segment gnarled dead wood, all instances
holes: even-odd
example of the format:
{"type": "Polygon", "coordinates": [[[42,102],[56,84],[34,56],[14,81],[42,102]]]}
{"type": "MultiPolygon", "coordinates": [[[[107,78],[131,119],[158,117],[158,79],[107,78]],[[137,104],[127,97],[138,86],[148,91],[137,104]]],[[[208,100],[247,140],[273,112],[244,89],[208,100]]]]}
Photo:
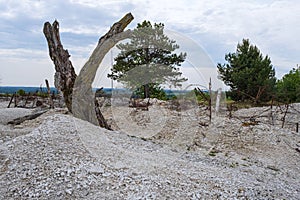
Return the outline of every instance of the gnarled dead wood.
{"type": "Polygon", "coordinates": [[[92,85],[98,68],[105,55],[116,43],[130,37],[131,31],[129,30],[122,32],[133,19],[132,13],[128,13],[119,21],[115,23],[105,35],[100,38],[97,46],[87,62],[82,68],[78,77],[76,77],[75,71],[69,58],[70,56],[67,50],[64,50],[60,40],[59,31],[59,24],[56,20],[52,25],[48,22],[45,22],[43,31],[48,43],[50,59],[54,62],[56,71],[55,76],[55,86],[58,90],[62,91],[68,110],[74,114],[74,116],[79,118],[101,126],[107,129],[110,129],[105,120],[94,98],[94,95],[92,91],[92,85]]]}
{"type": "Polygon", "coordinates": [[[94,98],[94,94],[92,91],[92,84],[94,80],[97,70],[103,59],[110,49],[120,41],[130,37],[131,33],[131,30],[123,31],[126,27],[133,19],[132,13],[128,13],[119,21],[113,24],[113,25],[107,33],[99,39],[98,45],[97,45],[89,59],[85,65],[84,65],[75,81],[73,93],[72,108],[74,116],[92,123],[97,124],[105,128],[110,129],[104,120],[99,113],[101,114],[99,108],[95,103],[94,98]],[[97,121],[96,116],[99,116],[97,121]]]}
{"type": "Polygon", "coordinates": [[[54,78],[54,83],[56,88],[63,93],[64,100],[67,107],[70,112],[72,112],[72,97],[73,87],[75,82],[76,76],[74,68],[70,60],[69,59],[70,55],[67,50],[64,49],[62,44],[60,40],[59,29],[59,23],[55,20],[52,26],[48,21],[44,25],[43,31],[48,43],[50,57],[53,62],[55,66],[55,70],[56,70],[54,78]]]}

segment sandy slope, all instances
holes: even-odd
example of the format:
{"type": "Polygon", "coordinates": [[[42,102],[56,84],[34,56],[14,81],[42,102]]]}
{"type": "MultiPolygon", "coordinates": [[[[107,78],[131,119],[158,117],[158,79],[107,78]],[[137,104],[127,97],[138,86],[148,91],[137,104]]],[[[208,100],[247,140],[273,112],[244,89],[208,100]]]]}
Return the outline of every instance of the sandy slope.
{"type": "MultiPolygon", "coordinates": [[[[196,125],[199,119],[191,117],[188,112],[169,116],[168,124],[177,124],[178,120],[174,115],[180,116],[180,120],[183,125],[172,127],[168,126],[148,139],[141,139],[135,136],[129,136],[121,131],[112,132],[102,129],[84,121],[74,118],[70,115],[63,114],[63,109],[49,112],[34,120],[25,122],[20,127],[12,127],[2,124],[1,132],[5,130],[16,131],[25,130],[21,133],[2,140],[0,144],[0,199],[17,199],[21,198],[58,199],[74,198],[95,199],[261,199],[298,199],[300,195],[300,154],[295,149],[300,142],[300,136],[294,132],[278,128],[262,123],[255,126],[241,126],[241,121],[236,118],[230,119],[217,116],[209,127],[204,127],[196,125]]],[[[144,116],[146,113],[137,113],[144,116]]],[[[4,113],[12,111],[0,111],[4,113]]]]}

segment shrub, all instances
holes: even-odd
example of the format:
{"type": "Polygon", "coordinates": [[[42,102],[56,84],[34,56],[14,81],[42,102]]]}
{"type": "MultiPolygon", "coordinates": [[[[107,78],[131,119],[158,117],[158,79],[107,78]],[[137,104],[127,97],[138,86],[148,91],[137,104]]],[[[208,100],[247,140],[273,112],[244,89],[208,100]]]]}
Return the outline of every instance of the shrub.
{"type": "Polygon", "coordinates": [[[27,93],[22,89],[19,89],[17,92],[18,95],[23,96],[27,93]]]}

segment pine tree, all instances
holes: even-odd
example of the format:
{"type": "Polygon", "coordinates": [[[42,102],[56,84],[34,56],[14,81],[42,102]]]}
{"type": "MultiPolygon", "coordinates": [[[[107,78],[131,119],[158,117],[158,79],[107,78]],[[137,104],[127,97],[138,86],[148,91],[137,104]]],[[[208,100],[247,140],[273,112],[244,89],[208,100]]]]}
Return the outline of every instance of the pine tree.
{"type": "Polygon", "coordinates": [[[235,100],[252,100],[256,102],[261,101],[265,101],[269,100],[272,96],[274,91],[276,80],[275,75],[275,71],[268,56],[263,57],[263,56],[259,49],[255,46],[250,44],[249,39],[243,39],[242,43],[237,45],[237,49],[235,53],[229,53],[225,55],[226,64],[221,64],[219,63],[217,67],[219,71],[220,75],[220,79],[223,80],[226,85],[230,86],[231,97],[235,100]]]}
{"type": "Polygon", "coordinates": [[[181,77],[182,73],[179,71],[179,67],[186,57],[186,53],[179,53],[181,54],[172,53],[179,47],[174,40],[169,39],[164,33],[164,24],[161,23],[152,25],[149,21],[145,21],[140,24],[140,22],[133,31],[130,41],[126,43],[117,45],[117,48],[121,51],[115,59],[115,62],[108,77],[121,82],[131,89],[138,89],[143,88],[144,94],[144,98],[147,98],[151,96],[150,91],[154,89],[159,89],[161,84],[168,83],[176,87],[182,85],[180,84],[188,79],[181,77]]]}
{"type": "Polygon", "coordinates": [[[293,68],[289,73],[284,75],[282,79],[277,82],[276,87],[276,93],[277,101],[281,102],[288,103],[300,102],[300,67],[296,67],[298,68],[293,68]]]}

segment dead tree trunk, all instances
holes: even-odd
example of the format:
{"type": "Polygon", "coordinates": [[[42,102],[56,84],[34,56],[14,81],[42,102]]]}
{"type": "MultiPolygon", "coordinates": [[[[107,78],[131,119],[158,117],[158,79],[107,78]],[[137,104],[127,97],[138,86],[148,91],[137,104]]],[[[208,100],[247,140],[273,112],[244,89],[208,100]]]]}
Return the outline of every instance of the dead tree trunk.
{"type": "Polygon", "coordinates": [[[129,37],[132,31],[128,30],[123,32],[126,27],[133,19],[132,13],[128,13],[119,21],[115,23],[105,35],[100,38],[97,46],[90,57],[87,63],[82,68],[78,77],[76,75],[71,62],[69,59],[70,56],[67,50],[64,50],[60,40],[59,31],[59,24],[56,20],[52,25],[48,22],[45,23],[43,31],[48,43],[50,59],[54,62],[56,71],[55,76],[55,87],[63,93],[65,103],[69,111],[73,113],[75,117],[97,124],[97,120],[101,127],[110,129],[101,113],[96,101],[94,101],[94,95],[92,91],[92,84],[96,74],[96,72],[102,60],[108,51],[118,42],[129,37]]]}
{"type": "Polygon", "coordinates": [[[67,50],[63,49],[63,45],[61,44],[59,32],[59,23],[55,20],[52,26],[49,22],[45,22],[43,31],[48,43],[50,57],[54,64],[56,72],[54,78],[54,83],[56,88],[63,93],[64,100],[67,107],[70,112],[72,112],[72,99],[73,87],[75,82],[76,76],[75,71],[71,62],[69,59],[70,55],[67,50]]]}
{"type": "Polygon", "coordinates": [[[16,93],[14,93],[11,98],[8,106],[7,105],[7,109],[8,107],[9,109],[12,102],[16,95],[16,93]]]}
{"type": "Polygon", "coordinates": [[[51,92],[48,80],[46,78],[45,81],[47,89],[48,97],[51,110],[52,109],[54,109],[54,104],[51,94],[51,92]]]}
{"type": "Polygon", "coordinates": [[[107,123],[104,117],[101,112],[99,106],[100,108],[100,106],[96,97],[95,97],[94,102],[95,104],[95,108],[96,116],[98,120],[98,122],[100,126],[101,127],[105,128],[109,130],[113,130],[112,129],[107,123]]]}
{"type": "Polygon", "coordinates": [[[130,37],[131,31],[129,30],[123,32],[127,25],[133,20],[133,16],[129,12],[119,21],[115,23],[105,35],[100,38],[98,44],[87,62],[83,67],[80,72],[77,78],[74,86],[73,103],[73,112],[74,116],[79,118],[101,126],[107,128],[105,124],[104,120],[101,116],[96,114],[100,112],[99,107],[95,103],[94,99],[94,95],[92,91],[92,84],[94,80],[97,70],[103,59],[110,49],[120,41],[126,39],[130,37]],[[98,118],[95,117],[98,116],[98,118]]]}
{"type": "Polygon", "coordinates": [[[287,104],[285,105],[286,109],[284,113],[284,115],[282,119],[282,128],[284,128],[285,120],[286,120],[286,116],[288,112],[289,106],[289,104],[287,104]]]}

